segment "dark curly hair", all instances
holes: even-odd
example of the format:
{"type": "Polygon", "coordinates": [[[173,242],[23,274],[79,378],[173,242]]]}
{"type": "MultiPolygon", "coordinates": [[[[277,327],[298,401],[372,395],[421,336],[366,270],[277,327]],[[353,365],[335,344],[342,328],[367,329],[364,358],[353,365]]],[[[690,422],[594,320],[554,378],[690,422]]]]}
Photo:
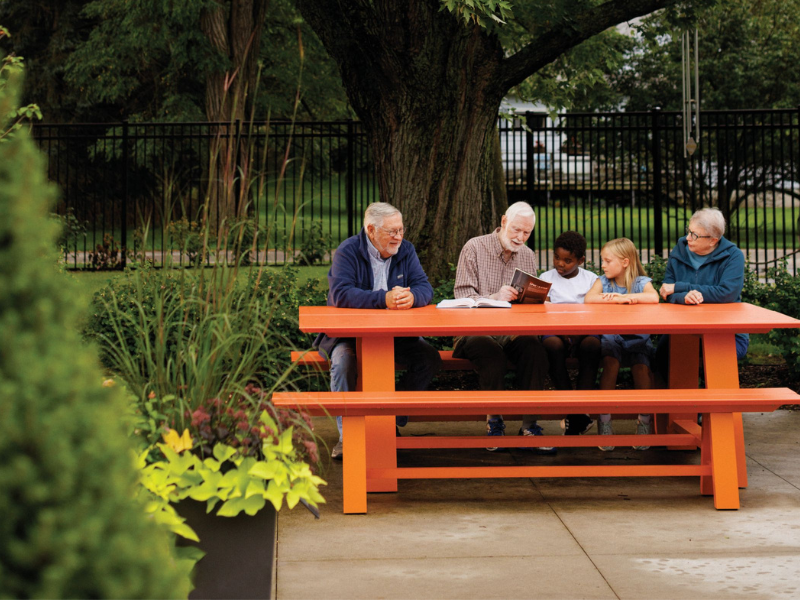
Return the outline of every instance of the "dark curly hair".
{"type": "Polygon", "coordinates": [[[554,249],[561,248],[570,252],[578,259],[585,258],[586,252],[586,239],[580,233],[573,231],[566,231],[559,236],[555,241],[554,245],[554,249]]]}

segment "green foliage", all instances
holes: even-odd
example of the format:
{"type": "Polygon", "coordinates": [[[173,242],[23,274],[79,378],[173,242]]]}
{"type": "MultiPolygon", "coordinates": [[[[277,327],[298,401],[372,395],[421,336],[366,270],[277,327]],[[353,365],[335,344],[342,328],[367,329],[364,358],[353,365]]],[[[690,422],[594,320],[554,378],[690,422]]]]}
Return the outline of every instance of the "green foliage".
{"type": "Polygon", "coordinates": [[[260,439],[259,453],[255,455],[244,455],[240,449],[221,443],[214,444],[211,455],[203,458],[191,452],[191,440],[188,436],[182,439],[176,434],[167,437],[168,443],[156,445],[164,458],[143,465],[143,484],[155,495],[163,501],[175,503],[187,498],[206,503],[209,512],[219,505],[216,515],[232,518],[243,511],[252,516],[265,506],[266,501],[270,501],[276,510],[280,510],[285,496],[288,508],[292,510],[302,498],[315,507],[324,501],[317,488],[325,484],[298,455],[292,440],[293,431],[291,427],[281,432],[267,411],[263,411],[257,419],[264,436],[260,439]]]}
{"type": "Polygon", "coordinates": [[[610,80],[613,93],[608,102],[585,108],[615,107],[622,103],[630,110],[647,110],[657,106],[670,110],[682,110],[681,33],[684,27],[697,28],[699,32],[699,75],[701,83],[702,109],[795,108],[800,102],[800,77],[795,66],[800,59],[800,0],[767,0],[754,3],[748,0],[722,0],[696,12],[696,21],[677,11],[663,11],[646,18],[636,26],[637,35],[623,62],[613,70],[610,80]]]}
{"type": "MultiPolygon", "coordinates": [[[[760,282],[752,271],[746,269],[745,282],[742,297],[743,301],[755,304],[787,315],[796,318],[800,318],[800,274],[793,275],[789,272],[785,260],[776,267],[767,270],[767,283],[760,282]]],[[[800,329],[774,329],[768,335],[768,341],[779,349],[793,377],[800,377],[800,329]]]]}
{"type": "Polygon", "coordinates": [[[145,516],[142,505],[135,500],[136,478],[128,437],[120,418],[127,404],[117,388],[103,388],[95,354],[82,343],[72,324],[80,318],[77,291],[69,279],[55,271],[56,224],[46,217],[57,192],[46,180],[46,166],[23,131],[0,149],[0,374],[0,596],[11,598],[172,598],[189,594],[188,574],[174,561],[166,531],[145,516]]]}
{"type": "Polygon", "coordinates": [[[663,282],[668,261],[660,256],[654,255],[650,258],[650,262],[644,265],[647,275],[651,277],[653,286],[657,289],[661,286],[663,282]]]}
{"type": "Polygon", "coordinates": [[[179,220],[173,221],[167,225],[167,230],[172,246],[178,250],[182,256],[185,256],[191,266],[197,266],[202,258],[201,251],[203,247],[203,227],[195,221],[190,221],[185,216],[179,220]]]}
{"type": "Polygon", "coordinates": [[[57,240],[57,246],[66,252],[76,248],[81,238],[85,238],[87,234],[86,223],[79,220],[75,215],[73,207],[69,207],[65,215],[60,215],[52,212],[51,217],[60,224],[60,233],[57,240]]]}
{"type": "Polygon", "coordinates": [[[500,24],[504,24],[512,15],[511,2],[504,0],[440,0],[442,6],[441,10],[447,10],[456,15],[466,23],[474,23],[478,25],[488,25],[492,22],[500,24]]]}
{"type": "Polygon", "coordinates": [[[314,221],[311,225],[310,231],[306,232],[301,247],[300,255],[296,259],[297,264],[303,266],[314,266],[323,260],[329,249],[331,244],[331,235],[323,233],[323,226],[321,221],[314,221]]]}
{"type": "Polygon", "coordinates": [[[144,402],[152,391],[159,400],[152,410],[172,417],[169,422],[180,428],[185,427],[186,411],[193,412],[207,399],[242,393],[248,383],[258,382],[263,389],[292,385],[297,374],[286,374],[292,348],[308,348],[314,339],[298,330],[298,306],[302,304],[325,304],[325,294],[315,279],[299,287],[295,268],[278,272],[254,271],[244,284],[236,282],[233,268],[217,267],[208,273],[166,269],[158,270],[142,266],[127,271],[125,278],[113,281],[94,295],[86,335],[99,342],[103,363],[121,375],[137,398],[144,402]]]}
{"type": "Polygon", "coordinates": [[[228,237],[228,249],[233,252],[235,262],[241,266],[249,266],[253,264],[252,255],[254,250],[257,252],[259,248],[259,239],[264,234],[263,229],[254,218],[246,217],[246,218],[235,220],[231,225],[228,237]]]}
{"type": "MultiPolygon", "coordinates": [[[[11,140],[14,134],[21,129],[25,122],[29,122],[35,119],[42,120],[42,114],[37,104],[30,104],[26,106],[19,106],[15,94],[10,93],[11,80],[19,78],[24,70],[24,58],[12,54],[6,55],[0,50],[0,95],[0,144],[11,140]]],[[[10,37],[8,30],[0,24],[0,41],[10,37]]]]}

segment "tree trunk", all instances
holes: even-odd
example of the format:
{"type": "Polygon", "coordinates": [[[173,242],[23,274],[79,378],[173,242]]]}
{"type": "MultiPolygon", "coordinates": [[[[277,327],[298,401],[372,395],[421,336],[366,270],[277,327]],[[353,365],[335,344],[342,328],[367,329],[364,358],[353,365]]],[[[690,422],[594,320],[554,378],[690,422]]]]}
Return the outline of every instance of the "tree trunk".
{"type": "Polygon", "coordinates": [[[225,235],[223,225],[236,217],[237,199],[234,194],[233,178],[242,175],[244,180],[239,187],[244,190],[249,189],[247,178],[243,174],[249,173],[246,141],[237,144],[235,132],[236,121],[240,121],[243,128],[252,109],[257,79],[257,66],[262,32],[267,12],[268,0],[227,0],[205,11],[201,18],[201,28],[213,47],[229,60],[229,68],[224,72],[212,72],[207,75],[205,97],[207,121],[228,124],[229,129],[214,139],[210,147],[209,184],[207,199],[209,223],[215,235],[225,235]]]}
{"type": "Polygon", "coordinates": [[[474,26],[467,26],[439,8],[438,2],[386,2],[375,8],[356,2],[343,2],[335,7],[354,30],[344,36],[335,20],[330,20],[331,3],[312,0],[297,2],[305,19],[310,23],[340,67],[342,78],[353,107],[365,126],[376,165],[380,197],[402,211],[408,239],[415,244],[431,283],[452,276],[448,263],[456,263],[463,244],[471,237],[493,231],[506,207],[505,191],[496,184],[499,151],[496,130],[497,113],[505,91],[497,82],[496,71],[504,53],[498,40],[474,26]]]}
{"type": "Polygon", "coordinates": [[[439,0],[294,0],[305,20],[310,24],[338,66],[350,102],[366,128],[378,174],[380,198],[397,206],[403,213],[409,240],[416,244],[427,273],[433,284],[450,275],[449,263],[456,263],[463,244],[471,237],[492,231],[507,204],[495,124],[502,97],[512,88],[578,44],[612,26],[678,2],[674,0],[609,0],[603,3],[537,2],[544,16],[518,50],[507,57],[497,36],[471,22],[466,23],[449,12],[439,0]],[[556,5],[561,16],[551,20],[546,16],[552,9],[556,5]]]}

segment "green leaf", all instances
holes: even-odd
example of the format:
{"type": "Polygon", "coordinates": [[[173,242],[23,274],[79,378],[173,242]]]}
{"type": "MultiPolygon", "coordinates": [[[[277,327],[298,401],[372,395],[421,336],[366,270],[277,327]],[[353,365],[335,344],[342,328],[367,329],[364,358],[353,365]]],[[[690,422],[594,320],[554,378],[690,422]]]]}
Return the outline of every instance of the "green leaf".
{"type": "Polygon", "coordinates": [[[272,479],[275,477],[281,466],[274,461],[270,462],[259,461],[249,469],[248,474],[255,477],[259,477],[266,480],[272,479]]]}
{"type": "Polygon", "coordinates": [[[233,448],[225,444],[215,444],[213,450],[213,455],[219,462],[223,462],[231,457],[236,454],[236,450],[233,448]]]}

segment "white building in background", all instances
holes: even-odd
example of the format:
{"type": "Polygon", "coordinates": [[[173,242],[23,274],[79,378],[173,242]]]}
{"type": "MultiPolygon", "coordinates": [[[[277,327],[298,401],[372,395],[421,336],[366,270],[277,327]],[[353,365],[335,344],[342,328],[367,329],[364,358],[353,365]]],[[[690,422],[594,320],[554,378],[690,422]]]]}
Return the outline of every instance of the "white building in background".
{"type": "Polygon", "coordinates": [[[534,174],[534,181],[539,182],[561,180],[581,181],[591,179],[593,167],[592,157],[581,152],[574,139],[572,146],[564,134],[558,130],[559,120],[554,120],[550,117],[548,108],[540,103],[527,102],[513,97],[508,97],[502,103],[500,112],[513,120],[499,119],[500,145],[504,169],[510,182],[523,183],[527,180],[527,141],[528,133],[523,125],[525,113],[537,113],[536,122],[526,122],[527,127],[532,131],[534,174]]]}

